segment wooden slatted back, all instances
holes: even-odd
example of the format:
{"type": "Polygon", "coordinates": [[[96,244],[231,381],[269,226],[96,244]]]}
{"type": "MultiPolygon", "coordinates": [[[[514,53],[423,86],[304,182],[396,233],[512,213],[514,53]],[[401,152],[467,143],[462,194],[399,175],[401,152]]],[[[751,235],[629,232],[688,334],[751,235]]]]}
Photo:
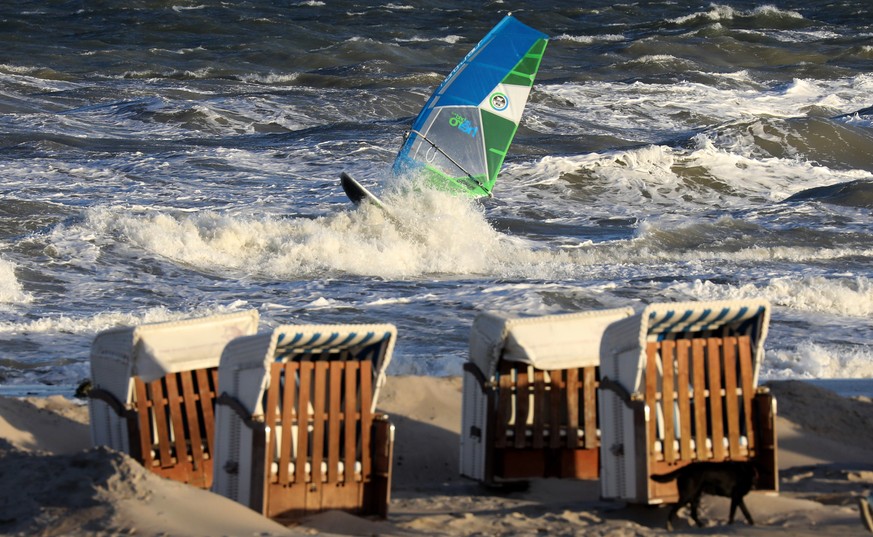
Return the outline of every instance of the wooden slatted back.
{"type": "Polygon", "coordinates": [[[319,511],[326,508],[349,509],[360,508],[362,500],[362,487],[353,486],[369,479],[372,468],[370,437],[374,416],[371,410],[372,396],[372,365],[370,361],[337,360],[333,361],[292,361],[271,363],[269,387],[266,396],[265,418],[267,427],[267,456],[265,472],[268,477],[268,491],[265,514],[270,517],[319,511]],[[272,471],[276,463],[279,471],[272,471]]]}
{"type": "Polygon", "coordinates": [[[214,408],[217,385],[217,367],[168,374],[157,380],[147,383],[134,376],[134,395],[132,407],[135,414],[132,444],[138,443],[138,456],[145,467],[162,476],[207,489],[211,488],[213,476],[212,468],[214,433],[214,408]]]}
{"type": "Polygon", "coordinates": [[[502,361],[498,368],[497,405],[494,448],[537,449],[547,448],[590,449],[598,448],[596,396],[597,384],[597,366],[547,371],[535,369],[525,364],[502,361]]]}
{"type": "Polygon", "coordinates": [[[751,342],[748,336],[732,336],[667,340],[648,343],[645,373],[645,402],[653,412],[648,424],[648,442],[647,449],[651,461],[663,461],[669,464],[699,461],[749,460],[755,455],[755,441],[753,400],[755,395],[751,342]],[[678,450],[674,444],[674,439],[678,439],[678,450]],[[659,442],[662,450],[656,449],[659,442]]]}

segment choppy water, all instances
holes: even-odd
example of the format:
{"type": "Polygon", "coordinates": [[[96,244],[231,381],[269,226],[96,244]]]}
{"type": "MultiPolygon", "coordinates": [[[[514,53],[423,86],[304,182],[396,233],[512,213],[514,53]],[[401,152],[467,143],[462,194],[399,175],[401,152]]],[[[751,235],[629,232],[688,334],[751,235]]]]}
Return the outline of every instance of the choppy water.
{"type": "Polygon", "coordinates": [[[873,378],[873,17],[865,0],[772,2],[585,2],[583,7],[556,7],[544,1],[466,3],[458,0],[384,3],[160,0],[43,2],[34,0],[0,5],[0,368],[3,390],[69,390],[88,375],[88,351],[94,332],[119,324],[157,321],[255,307],[265,324],[393,321],[400,333],[392,373],[457,374],[466,355],[469,326],[477,311],[490,309],[532,314],[642,304],[651,301],[767,297],[774,307],[763,377],[873,378]],[[552,36],[522,125],[492,199],[480,203],[433,193],[410,197],[387,177],[403,134],[431,90],[506,11],[552,36]],[[406,224],[399,227],[376,211],[351,209],[336,180],[343,169],[382,195],[406,224]]]}

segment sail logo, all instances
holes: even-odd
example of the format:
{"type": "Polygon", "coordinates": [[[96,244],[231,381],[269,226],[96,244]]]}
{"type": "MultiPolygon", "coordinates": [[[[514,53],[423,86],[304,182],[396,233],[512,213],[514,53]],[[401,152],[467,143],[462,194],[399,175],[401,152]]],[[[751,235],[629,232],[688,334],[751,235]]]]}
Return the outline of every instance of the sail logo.
{"type": "Polygon", "coordinates": [[[471,121],[459,113],[454,113],[449,120],[449,125],[469,135],[474,138],[478,135],[479,126],[474,127],[471,121]]]}
{"type": "Polygon", "coordinates": [[[505,94],[501,93],[494,93],[490,98],[490,104],[493,109],[499,112],[501,112],[507,109],[509,105],[509,100],[505,94]]]}

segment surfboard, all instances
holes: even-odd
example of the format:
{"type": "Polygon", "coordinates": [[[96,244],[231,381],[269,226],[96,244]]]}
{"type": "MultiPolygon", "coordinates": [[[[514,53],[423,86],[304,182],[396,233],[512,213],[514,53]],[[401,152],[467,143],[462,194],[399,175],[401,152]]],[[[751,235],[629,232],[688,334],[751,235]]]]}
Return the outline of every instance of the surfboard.
{"type": "Polygon", "coordinates": [[[340,176],[341,185],[346,195],[355,205],[359,205],[363,202],[370,202],[383,209],[384,207],[380,200],[366,188],[345,172],[342,172],[340,176]]]}

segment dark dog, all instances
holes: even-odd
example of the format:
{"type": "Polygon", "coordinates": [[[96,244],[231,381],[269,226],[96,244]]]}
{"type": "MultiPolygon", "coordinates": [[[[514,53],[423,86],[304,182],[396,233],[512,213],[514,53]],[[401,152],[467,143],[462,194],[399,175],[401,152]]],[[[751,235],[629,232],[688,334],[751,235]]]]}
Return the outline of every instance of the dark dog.
{"type": "Polygon", "coordinates": [[[653,475],[652,479],[661,483],[677,480],[679,499],[669,513],[666,526],[668,530],[673,530],[672,523],[679,510],[690,502],[691,517],[698,526],[704,527],[698,516],[698,507],[702,492],[731,498],[729,522],[733,524],[737,507],[741,509],[750,525],[755,524],[742,498],[756,485],[758,474],[753,462],[701,462],[688,465],[664,475],[653,475]]]}

